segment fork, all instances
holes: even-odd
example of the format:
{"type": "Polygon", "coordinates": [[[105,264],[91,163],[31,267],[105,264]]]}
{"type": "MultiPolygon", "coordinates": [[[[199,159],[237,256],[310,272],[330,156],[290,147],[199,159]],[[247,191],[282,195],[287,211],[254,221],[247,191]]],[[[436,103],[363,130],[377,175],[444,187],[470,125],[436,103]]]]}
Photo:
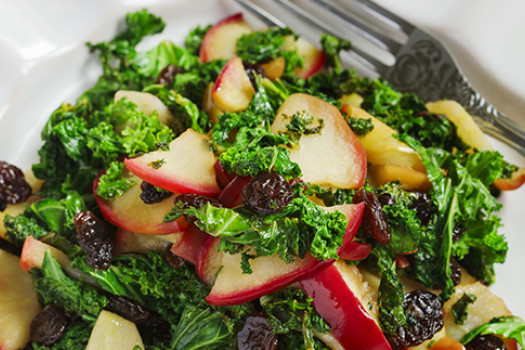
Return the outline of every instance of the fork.
{"type": "Polygon", "coordinates": [[[465,107],[484,132],[505,143],[525,157],[525,130],[486,101],[471,85],[448,50],[436,39],[422,30],[370,0],[235,0],[268,26],[289,27],[298,34],[313,42],[318,42],[320,35],[324,33],[352,40],[353,49],[342,58],[346,64],[355,69],[357,73],[372,78],[382,77],[401,92],[413,92],[426,101],[445,99],[455,100],[465,107]]]}

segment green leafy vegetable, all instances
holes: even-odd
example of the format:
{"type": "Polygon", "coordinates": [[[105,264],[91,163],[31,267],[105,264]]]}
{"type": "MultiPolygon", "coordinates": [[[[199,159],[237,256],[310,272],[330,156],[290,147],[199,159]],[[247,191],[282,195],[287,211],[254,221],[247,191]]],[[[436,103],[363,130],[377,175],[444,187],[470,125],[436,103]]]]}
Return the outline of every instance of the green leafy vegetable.
{"type": "Polygon", "coordinates": [[[494,334],[503,336],[503,337],[517,340],[521,347],[525,347],[525,322],[520,317],[514,316],[495,317],[489,322],[478,327],[469,332],[462,337],[461,341],[464,345],[469,342],[478,335],[494,334]]]}
{"type": "Polygon", "coordinates": [[[468,305],[473,303],[476,299],[476,295],[468,293],[464,293],[460,299],[453,305],[452,310],[453,315],[455,323],[460,325],[464,323],[468,315],[468,305]]]}

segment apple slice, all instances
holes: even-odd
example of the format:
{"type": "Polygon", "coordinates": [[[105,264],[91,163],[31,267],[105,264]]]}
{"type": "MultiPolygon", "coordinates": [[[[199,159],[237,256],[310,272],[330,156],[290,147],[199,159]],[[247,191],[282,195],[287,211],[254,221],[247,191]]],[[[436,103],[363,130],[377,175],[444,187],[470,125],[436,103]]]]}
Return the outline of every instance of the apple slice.
{"type": "Polygon", "coordinates": [[[233,113],[245,110],[249,105],[255,92],[255,90],[245,69],[241,58],[237,57],[232,57],[225,65],[217,78],[212,94],[212,98],[217,108],[225,112],[233,113]]]}
{"type": "Polygon", "coordinates": [[[236,51],[236,44],[238,39],[243,35],[252,32],[252,28],[244,20],[242,13],[237,13],[218,22],[208,30],[204,36],[201,46],[199,55],[201,62],[207,62],[216,59],[229,59],[235,55],[236,51]]]}
{"type": "Polygon", "coordinates": [[[220,110],[217,106],[213,100],[212,96],[212,92],[214,91],[215,86],[215,82],[210,82],[205,89],[202,101],[202,108],[208,115],[210,121],[215,125],[219,122],[219,116],[225,112],[220,110]]]}
{"type": "Polygon", "coordinates": [[[33,281],[29,274],[20,268],[18,257],[0,249],[0,349],[5,350],[11,350],[22,349],[29,342],[30,336],[30,325],[33,319],[40,311],[40,307],[37,294],[34,290],[33,281]]]}
{"type": "MultiPolygon", "coordinates": [[[[277,255],[257,257],[249,261],[252,269],[252,274],[243,273],[241,267],[241,254],[231,254],[216,251],[216,245],[211,243],[208,247],[215,250],[207,252],[208,260],[204,262],[208,273],[218,271],[211,290],[206,299],[210,305],[234,305],[244,303],[281,289],[326,266],[332,264],[334,260],[326,260],[320,261],[308,253],[303,259],[297,259],[291,263],[286,263],[277,255]],[[218,255],[223,255],[221,260],[218,255]],[[220,260],[220,265],[216,265],[220,260]]],[[[208,281],[213,280],[213,276],[208,276],[203,280],[208,281]]]]}
{"type": "Polygon", "coordinates": [[[194,224],[190,224],[177,242],[173,244],[171,248],[171,252],[181,258],[193,264],[197,263],[198,256],[201,249],[204,243],[209,236],[208,234],[202,231],[194,224]]]}
{"type": "Polygon", "coordinates": [[[392,350],[375,319],[367,311],[368,303],[372,301],[367,298],[367,286],[363,282],[362,277],[356,266],[351,266],[339,260],[334,263],[298,281],[305,292],[313,299],[313,305],[320,315],[331,327],[333,335],[337,338],[344,349],[360,350],[377,349],[392,350]]]}
{"type": "Polygon", "coordinates": [[[299,140],[298,147],[291,149],[290,154],[291,160],[298,163],[303,173],[303,181],[315,184],[347,189],[358,188],[362,186],[366,177],[367,163],[365,150],[352,131],[337,108],[330,104],[316,97],[301,93],[290,95],[279,109],[271,128],[273,133],[285,132],[290,117],[298,113],[307,114],[314,118],[314,126],[318,125],[318,118],[323,120],[324,126],[318,134],[302,135],[299,140]]]}
{"type": "Polygon", "coordinates": [[[497,179],[494,183],[494,184],[499,190],[503,191],[514,190],[520,188],[525,182],[525,168],[522,167],[517,170],[513,173],[511,178],[505,179],[507,178],[503,178],[497,179]]]}
{"type": "Polygon", "coordinates": [[[322,50],[320,50],[311,43],[300,37],[296,39],[294,36],[288,36],[285,41],[281,49],[284,51],[296,50],[298,54],[303,60],[303,66],[295,68],[294,73],[297,77],[306,79],[319,71],[324,65],[326,59],[322,50]]]}
{"type": "Polygon", "coordinates": [[[426,171],[419,154],[413,150],[410,146],[394,137],[397,132],[381,121],[362,109],[351,105],[343,105],[342,112],[352,117],[362,119],[370,119],[374,127],[370,132],[363,136],[358,136],[359,140],[365,149],[367,156],[367,161],[372,164],[383,165],[394,165],[399,167],[410,168],[422,172],[426,171]]]}
{"type": "Polygon", "coordinates": [[[137,106],[137,110],[144,112],[148,116],[155,112],[157,113],[158,118],[164,125],[171,126],[173,122],[174,117],[168,108],[159,98],[154,95],[149,93],[129,90],[120,90],[115,93],[114,100],[116,102],[124,98],[133,103],[137,106]]]}
{"type": "Polygon", "coordinates": [[[386,183],[399,180],[401,184],[401,188],[407,191],[417,191],[426,192],[431,188],[431,184],[426,175],[426,172],[423,172],[409,168],[392,165],[383,165],[373,164],[369,166],[369,171],[378,186],[382,186],[386,183]]]}
{"type": "Polygon", "coordinates": [[[136,176],[126,171],[124,176],[136,184],[120,196],[112,200],[104,200],[96,194],[96,189],[98,185],[98,178],[94,183],[94,191],[96,200],[103,215],[109,222],[123,229],[138,233],[159,235],[175,233],[184,231],[188,224],[184,218],[180,217],[173,221],[167,222],[163,222],[164,216],[172,210],[175,194],[168,197],[160,202],[152,204],[145,204],[140,197],[141,191],[140,184],[142,181],[136,176]]]}
{"type": "Polygon", "coordinates": [[[286,65],[286,61],[284,57],[280,56],[266,63],[261,64],[261,68],[263,69],[266,76],[271,80],[275,80],[281,77],[284,73],[286,65]]]}
{"type": "Polygon", "coordinates": [[[226,186],[221,193],[218,198],[219,201],[224,204],[224,206],[231,208],[239,206],[243,204],[241,196],[241,192],[244,187],[252,178],[248,176],[244,176],[236,175],[226,186]]]}
{"type": "Polygon", "coordinates": [[[144,349],[144,347],[142,339],[135,324],[132,322],[114,313],[104,310],[103,309],[97,318],[87,345],[86,350],[106,350],[123,349],[130,350],[138,348],[140,349],[144,349]]]}
{"type": "Polygon", "coordinates": [[[187,130],[170,143],[168,152],[160,150],[151,152],[132,158],[126,158],[124,162],[129,171],[148,183],[174,193],[195,193],[207,196],[215,196],[219,194],[220,190],[217,184],[214,166],[216,159],[208,143],[208,137],[191,129],[187,130]]]}
{"type": "Polygon", "coordinates": [[[163,235],[153,235],[137,233],[120,228],[118,228],[115,237],[115,245],[114,254],[137,253],[145,254],[151,251],[162,253],[171,245],[178,243],[184,234],[181,232],[163,235]]]}

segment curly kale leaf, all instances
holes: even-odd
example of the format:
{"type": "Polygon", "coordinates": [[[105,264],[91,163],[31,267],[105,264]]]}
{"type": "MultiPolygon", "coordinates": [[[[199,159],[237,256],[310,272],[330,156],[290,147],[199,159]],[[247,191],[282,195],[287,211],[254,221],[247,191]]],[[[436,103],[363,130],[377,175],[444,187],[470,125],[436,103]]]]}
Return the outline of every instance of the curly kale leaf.
{"type": "Polygon", "coordinates": [[[321,37],[321,42],[322,48],[327,58],[328,65],[332,67],[335,73],[341,73],[343,69],[341,61],[339,55],[342,50],[348,51],[352,49],[353,45],[349,40],[342,39],[331,35],[323,34],[321,37]]]}
{"type": "Polygon", "coordinates": [[[79,280],[75,280],[66,275],[62,267],[51,254],[49,250],[45,252],[41,270],[32,269],[31,273],[35,283],[35,289],[38,293],[44,305],[52,303],[62,308],[66,311],[79,315],[83,319],[87,321],[94,321],[100,312],[105,308],[108,303],[108,299],[97,290],[84,282],[79,280]]]}
{"type": "Polygon", "coordinates": [[[191,30],[188,34],[185,40],[184,45],[187,50],[193,55],[198,56],[199,54],[202,42],[205,35],[212,26],[208,25],[203,27],[198,26],[191,30]]]}

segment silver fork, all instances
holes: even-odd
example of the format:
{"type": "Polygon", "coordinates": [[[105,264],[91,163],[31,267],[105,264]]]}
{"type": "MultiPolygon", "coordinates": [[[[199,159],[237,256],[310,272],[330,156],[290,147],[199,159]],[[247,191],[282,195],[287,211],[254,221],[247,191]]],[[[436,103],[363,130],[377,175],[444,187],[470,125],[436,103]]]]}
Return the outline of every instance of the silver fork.
{"type": "Polygon", "coordinates": [[[426,101],[434,101],[440,99],[452,99],[462,104],[486,133],[507,144],[525,156],[525,131],[511,119],[501,113],[475,90],[461,71],[453,57],[439,41],[413,25],[370,0],[235,0],[269,26],[288,27],[312,42],[318,42],[321,33],[325,33],[352,40],[354,48],[350,53],[343,57],[345,64],[355,69],[360,74],[373,78],[381,76],[402,92],[414,92],[426,101]]]}

